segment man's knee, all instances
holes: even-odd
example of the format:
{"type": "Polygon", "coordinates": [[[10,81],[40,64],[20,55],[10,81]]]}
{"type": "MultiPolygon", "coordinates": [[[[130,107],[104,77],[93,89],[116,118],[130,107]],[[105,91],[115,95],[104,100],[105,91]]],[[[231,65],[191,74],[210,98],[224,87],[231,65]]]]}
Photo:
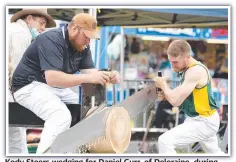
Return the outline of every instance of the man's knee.
{"type": "Polygon", "coordinates": [[[49,119],[50,123],[57,126],[57,127],[61,127],[61,129],[65,130],[69,128],[71,124],[72,118],[70,111],[67,109],[60,109],[56,111],[51,114],[51,118],[50,116],[49,119]]]}
{"type": "Polygon", "coordinates": [[[59,115],[57,116],[58,118],[58,122],[59,120],[58,125],[63,125],[67,128],[69,128],[71,124],[72,118],[70,111],[68,109],[64,110],[57,114],[59,115]]]}

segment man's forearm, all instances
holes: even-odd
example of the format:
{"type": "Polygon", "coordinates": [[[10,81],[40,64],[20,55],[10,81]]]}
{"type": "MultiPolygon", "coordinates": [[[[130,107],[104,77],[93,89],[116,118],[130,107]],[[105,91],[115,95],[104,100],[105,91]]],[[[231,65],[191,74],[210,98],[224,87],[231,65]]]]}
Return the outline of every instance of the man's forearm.
{"type": "Polygon", "coordinates": [[[86,74],[93,73],[99,71],[96,69],[81,69],[80,72],[84,74],[86,74]]]}
{"type": "Polygon", "coordinates": [[[45,76],[47,84],[53,87],[55,87],[66,88],[75,86],[80,85],[83,83],[84,83],[88,82],[88,78],[87,74],[78,74],[80,75],[72,74],[67,74],[63,72],[59,71],[54,71],[50,70],[45,72],[45,76]]]}
{"type": "Polygon", "coordinates": [[[168,87],[166,89],[165,87],[164,93],[165,99],[173,106],[179,106],[180,104],[178,97],[179,96],[178,93],[173,92],[176,90],[173,90],[168,87]]]}

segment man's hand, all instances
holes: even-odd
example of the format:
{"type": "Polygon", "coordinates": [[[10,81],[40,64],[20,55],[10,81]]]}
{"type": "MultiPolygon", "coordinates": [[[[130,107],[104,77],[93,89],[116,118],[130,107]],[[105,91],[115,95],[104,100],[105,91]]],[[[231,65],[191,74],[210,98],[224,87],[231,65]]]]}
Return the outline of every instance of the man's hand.
{"type": "Polygon", "coordinates": [[[166,83],[166,82],[165,78],[161,77],[156,77],[153,79],[155,82],[155,84],[157,88],[161,88],[163,90],[157,93],[157,97],[158,101],[161,101],[165,99],[165,94],[164,96],[163,88],[166,83]]]}
{"type": "Polygon", "coordinates": [[[110,72],[110,77],[109,75],[110,81],[110,83],[116,84],[120,83],[120,76],[118,71],[114,70],[110,72]]]}
{"type": "Polygon", "coordinates": [[[87,75],[89,76],[87,81],[88,83],[99,84],[104,85],[110,81],[110,79],[108,73],[104,71],[98,71],[88,74],[87,75]]]}
{"type": "Polygon", "coordinates": [[[163,91],[161,91],[157,93],[157,99],[158,101],[162,101],[165,100],[165,96],[163,91]]]}
{"type": "Polygon", "coordinates": [[[159,76],[156,77],[153,79],[157,88],[161,88],[164,92],[167,86],[168,87],[166,80],[164,77],[157,77],[159,76]]]}

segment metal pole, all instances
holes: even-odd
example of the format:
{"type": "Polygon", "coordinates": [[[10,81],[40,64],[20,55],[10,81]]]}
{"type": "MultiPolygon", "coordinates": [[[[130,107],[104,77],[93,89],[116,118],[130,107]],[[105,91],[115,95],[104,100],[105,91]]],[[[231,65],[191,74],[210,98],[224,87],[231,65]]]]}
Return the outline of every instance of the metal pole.
{"type": "Polygon", "coordinates": [[[124,82],[123,84],[124,78],[124,29],[125,28],[121,27],[121,45],[120,49],[121,47],[120,60],[120,78],[121,76],[120,85],[120,102],[123,101],[124,97],[124,82]]]}
{"type": "MultiPolygon", "coordinates": [[[[95,53],[97,52],[95,47],[96,43],[96,40],[95,39],[91,39],[90,44],[90,48],[92,56],[93,61],[95,62],[95,58],[96,54],[95,53]]],[[[89,14],[95,18],[95,20],[97,16],[96,13],[96,8],[90,8],[89,10],[89,14]]],[[[95,96],[92,96],[91,99],[92,109],[95,105],[95,96]]]]}
{"type": "MultiPolygon", "coordinates": [[[[101,49],[101,45],[100,41],[97,41],[97,47],[98,47],[96,52],[97,56],[96,61],[96,69],[99,69],[100,67],[100,57],[101,49]]],[[[99,28],[100,32],[101,32],[101,31],[99,28]]]]}
{"type": "MultiPolygon", "coordinates": [[[[95,54],[96,50],[95,46],[96,44],[96,40],[94,39],[93,38],[90,42],[90,48],[92,56],[93,61],[95,61],[95,54]]],[[[97,11],[96,13],[97,9],[95,8],[90,8],[89,10],[89,14],[95,18],[96,20],[97,16],[97,11]]]]}

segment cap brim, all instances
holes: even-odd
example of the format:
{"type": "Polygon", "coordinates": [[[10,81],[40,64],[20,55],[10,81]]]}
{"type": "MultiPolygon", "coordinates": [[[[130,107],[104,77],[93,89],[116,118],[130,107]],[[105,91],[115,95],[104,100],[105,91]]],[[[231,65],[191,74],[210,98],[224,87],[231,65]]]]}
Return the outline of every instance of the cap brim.
{"type": "Polygon", "coordinates": [[[96,31],[92,31],[86,30],[83,29],[84,33],[88,38],[92,39],[96,39],[100,40],[100,36],[99,35],[96,31]]]}

